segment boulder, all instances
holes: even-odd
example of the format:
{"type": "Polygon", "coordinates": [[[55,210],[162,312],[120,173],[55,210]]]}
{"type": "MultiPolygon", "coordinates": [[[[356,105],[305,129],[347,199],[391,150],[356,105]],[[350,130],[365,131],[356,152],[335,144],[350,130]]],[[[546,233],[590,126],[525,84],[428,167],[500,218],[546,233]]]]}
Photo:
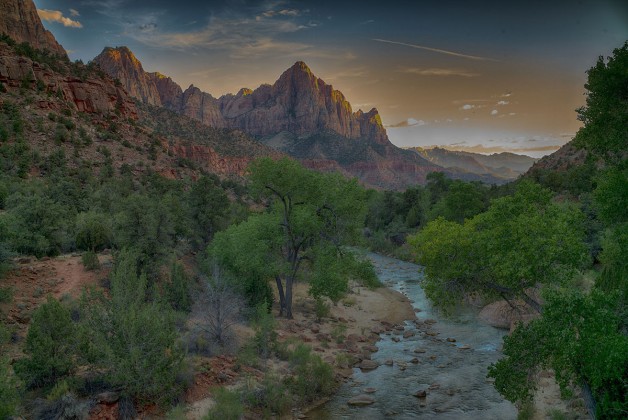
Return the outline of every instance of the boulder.
{"type": "Polygon", "coordinates": [[[353,406],[367,406],[372,404],[375,403],[375,399],[365,394],[361,394],[354,397],[353,397],[347,401],[347,404],[353,406]]]}

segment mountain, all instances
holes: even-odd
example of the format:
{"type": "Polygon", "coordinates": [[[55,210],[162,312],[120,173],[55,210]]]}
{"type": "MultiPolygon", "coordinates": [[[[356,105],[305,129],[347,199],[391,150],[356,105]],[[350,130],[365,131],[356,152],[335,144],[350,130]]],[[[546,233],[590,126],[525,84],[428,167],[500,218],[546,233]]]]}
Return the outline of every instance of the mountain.
{"type": "Polygon", "coordinates": [[[18,43],[26,42],[38,49],[47,50],[53,53],[67,58],[67,54],[64,48],[57,42],[52,33],[45,29],[40,19],[35,4],[30,0],[2,0],[0,3],[0,34],[6,34],[18,43]]]}
{"type": "Polygon", "coordinates": [[[93,61],[97,64],[107,73],[111,75],[115,72],[115,76],[130,95],[140,100],[146,104],[160,106],[162,105],[158,91],[154,80],[144,70],[142,65],[132,52],[126,47],[112,48],[108,47],[93,61]]]}
{"type": "Polygon", "coordinates": [[[540,159],[527,171],[527,175],[529,175],[542,170],[551,171],[565,171],[576,166],[584,165],[587,157],[587,153],[586,149],[578,148],[570,141],[553,153],[540,159]]]}
{"type": "MultiPolygon", "coordinates": [[[[66,56],[54,56],[45,51],[33,48],[22,48],[8,35],[0,38],[0,137],[3,144],[0,156],[13,164],[1,168],[8,173],[18,171],[23,176],[44,174],[58,165],[58,159],[65,160],[70,171],[84,171],[96,176],[104,171],[129,170],[136,176],[147,172],[156,172],[170,178],[198,178],[203,171],[231,178],[243,177],[251,161],[262,156],[283,156],[280,152],[262,144],[241,131],[215,128],[161,107],[157,108],[134,100],[119,82],[107,75],[97,66],[70,62],[66,56]]],[[[32,33],[32,29],[20,31],[32,33]]],[[[26,20],[23,25],[32,24],[26,20]]]]}
{"type": "Polygon", "coordinates": [[[440,147],[428,148],[413,147],[408,149],[417,153],[429,161],[433,163],[448,169],[454,178],[460,178],[470,180],[476,179],[491,183],[503,183],[507,181],[515,179],[527,171],[537,160],[528,156],[505,152],[487,155],[461,151],[451,151],[440,147]]]}
{"type": "Polygon", "coordinates": [[[159,73],[146,73],[138,59],[125,47],[105,48],[94,60],[109,75],[120,80],[130,93],[142,102],[161,106],[194,119],[211,127],[241,130],[279,151],[295,157],[308,167],[322,171],[339,171],[349,176],[357,176],[365,185],[379,188],[402,189],[414,184],[423,183],[428,172],[443,170],[438,165],[431,163],[414,153],[400,149],[390,143],[378,112],[375,108],[366,113],[360,110],[355,112],[342,93],[315,76],[304,62],[298,61],[283,73],[274,84],[264,84],[254,90],[243,88],[237,93],[216,98],[192,85],[184,91],[171,79],[159,73]],[[155,90],[159,97],[158,101],[153,99],[155,90]]]}
{"type": "Polygon", "coordinates": [[[324,132],[332,132],[349,139],[369,139],[383,144],[389,141],[377,110],[373,109],[366,114],[361,111],[353,112],[351,106],[342,93],[315,76],[304,62],[299,61],[283,73],[273,85],[263,85],[254,91],[243,89],[236,95],[226,95],[217,100],[221,111],[229,126],[240,128],[256,136],[271,136],[283,132],[289,132],[298,136],[324,132]]]}

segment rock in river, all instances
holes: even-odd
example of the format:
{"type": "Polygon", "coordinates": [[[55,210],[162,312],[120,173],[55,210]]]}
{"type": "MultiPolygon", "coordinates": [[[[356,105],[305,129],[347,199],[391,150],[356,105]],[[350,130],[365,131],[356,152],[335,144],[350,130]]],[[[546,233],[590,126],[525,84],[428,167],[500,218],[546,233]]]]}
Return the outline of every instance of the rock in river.
{"type": "Polygon", "coordinates": [[[348,405],[357,406],[367,406],[372,404],[375,402],[374,398],[364,394],[362,394],[354,397],[348,400],[347,403],[348,405]]]}

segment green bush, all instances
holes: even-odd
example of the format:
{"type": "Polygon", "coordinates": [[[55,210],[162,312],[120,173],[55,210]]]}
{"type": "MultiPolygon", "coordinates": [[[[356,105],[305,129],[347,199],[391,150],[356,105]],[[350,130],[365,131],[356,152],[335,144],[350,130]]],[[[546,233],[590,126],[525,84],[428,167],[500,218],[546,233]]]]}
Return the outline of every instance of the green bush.
{"type": "Polygon", "coordinates": [[[244,413],[244,409],[238,392],[228,390],[222,387],[215,389],[213,396],[216,403],[203,418],[205,420],[239,420],[244,413]]]}
{"type": "Polygon", "coordinates": [[[76,234],[75,239],[77,248],[81,250],[92,251],[98,251],[110,246],[112,233],[109,220],[106,214],[91,212],[85,212],[77,214],[76,225],[76,234]]]}
{"type": "Polygon", "coordinates": [[[84,252],[81,258],[83,266],[88,270],[91,271],[100,268],[100,263],[98,257],[98,255],[93,251],[87,251],[85,252],[84,252]]]}
{"type": "Polygon", "coordinates": [[[264,418],[270,418],[275,415],[282,416],[288,412],[291,404],[291,399],[287,389],[280,379],[275,374],[267,373],[264,377],[261,383],[249,390],[245,394],[245,400],[248,406],[261,410],[264,418]]]}
{"type": "Polygon", "coordinates": [[[48,297],[47,302],[41,305],[33,314],[31,325],[29,329],[24,350],[28,356],[19,360],[15,363],[15,369],[18,376],[30,387],[37,386],[50,385],[71,373],[75,366],[74,360],[75,328],[70,315],[70,311],[54,298],[48,297]]]}
{"type": "Polygon", "coordinates": [[[335,382],[332,368],[317,355],[311,353],[311,348],[303,344],[298,344],[290,357],[290,362],[294,370],[294,375],[286,381],[288,389],[303,403],[307,403],[323,396],[330,395],[334,388],[335,382]]]}
{"type": "Polygon", "coordinates": [[[190,280],[185,272],[183,265],[179,263],[174,263],[171,270],[170,281],[165,284],[165,293],[168,301],[174,310],[178,311],[189,312],[192,304],[191,300],[189,284],[190,280]]]}
{"type": "Polygon", "coordinates": [[[329,316],[330,312],[330,305],[322,298],[320,297],[315,299],[315,312],[318,323],[319,322],[325,317],[329,316]]]}
{"type": "Polygon", "coordinates": [[[0,358],[0,419],[7,419],[16,414],[17,407],[19,402],[18,385],[11,371],[10,362],[7,358],[0,358]]]}
{"type": "Polygon", "coordinates": [[[98,299],[85,305],[86,312],[82,318],[86,338],[89,342],[83,346],[84,352],[102,371],[107,382],[119,388],[123,396],[142,402],[163,403],[171,402],[181,391],[182,385],[179,380],[179,374],[182,370],[184,354],[178,343],[174,316],[169,308],[156,302],[147,302],[147,280],[145,275],[137,275],[137,254],[124,250],[117,255],[114,269],[111,275],[111,288],[109,300],[98,299]]]}
{"type": "Polygon", "coordinates": [[[267,305],[265,304],[259,304],[256,308],[256,312],[253,326],[255,333],[253,340],[254,345],[259,355],[265,359],[269,358],[275,349],[277,344],[276,322],[272,314],[268,312],[267,305]]]}

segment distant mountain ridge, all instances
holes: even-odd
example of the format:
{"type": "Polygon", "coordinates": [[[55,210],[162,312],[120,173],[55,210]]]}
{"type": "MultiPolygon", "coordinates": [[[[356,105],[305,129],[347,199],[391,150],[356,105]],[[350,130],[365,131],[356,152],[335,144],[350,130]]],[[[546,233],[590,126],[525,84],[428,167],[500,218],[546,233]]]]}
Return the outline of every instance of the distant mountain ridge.
{"type": "Polygon", "coordinates": [[[305,165],[321,171],[338,170],[349,176],[356,176],[366,185],[379,188],[402,189],[418,183],[424,183],[428,172],[443,170],[440,166],[429,162],[417,154],[402,150],[390,143],[377,109],[373,108],[368,112],[354,111],[342,93],[315,76],[304,62],[298,61],[281,75],[274,84],[264,84],[254,90],[243,88],[236,95],[230,94],[217,98],[192,85],[184,91],[171,79],[158,73],[146,73],[140,62],[127,47],[107,48],[93,60],[110,76],[118,79],[133,96],[145,103],[164,107],[192,118],[212,127],[238,129],[256,137],[262,142],[301,160],[305,165]]]}
{"type": "Polygon", "coordinates": [[[515,179],[529,170],[538,159],[533,158],[528,156],[505,152],[486,155],[462,151],[453,151],[438,147],[428,148],[414,147],[408,149],[413,151],[433,163],[453,171],[454,177],[463,177],[465,173],[487,177],[486,182],[499,183],[515,179]]]}

